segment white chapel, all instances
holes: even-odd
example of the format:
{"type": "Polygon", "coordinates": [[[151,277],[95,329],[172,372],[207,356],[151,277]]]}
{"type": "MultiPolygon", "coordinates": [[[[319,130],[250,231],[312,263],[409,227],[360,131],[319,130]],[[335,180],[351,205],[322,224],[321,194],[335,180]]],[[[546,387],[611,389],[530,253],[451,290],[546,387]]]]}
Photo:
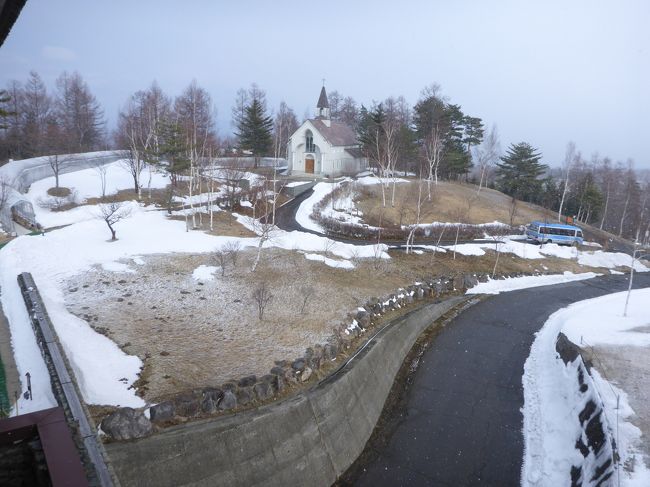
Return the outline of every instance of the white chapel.
{"type": "Polygon", "coordinates": [[[288,165],[292,174],[313,174],[328,177],[334,177],[342,175],[353,175],[367,169],[368,165],[367,160],[362,153],[354,130],[346,124],[336,121],[332,121],[330,117],[330,109],[325,88],[323,85],[318,99],[315,118],[306,120],[290,137],[288,143],[288,165]]]}

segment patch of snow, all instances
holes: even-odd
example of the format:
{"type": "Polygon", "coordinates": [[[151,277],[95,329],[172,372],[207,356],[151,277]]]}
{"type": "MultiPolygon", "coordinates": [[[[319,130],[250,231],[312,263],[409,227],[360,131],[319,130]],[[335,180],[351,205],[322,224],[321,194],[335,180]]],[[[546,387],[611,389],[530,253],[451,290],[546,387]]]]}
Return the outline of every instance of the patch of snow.
{"type": "MultiPolygon", "coordinates": [[[[264,243],[264,247],[273,247],[282,248],[288,250],[300,250],[308,252],[319,252],[326,248],[333,254],[344,259],[367,258],[377,258],[388,259],[391,257],[387,254],[388,246],[385,244],[363,245],[357,245],[338,242],[332,240],[318,235],[297,231],[287,232],[276,227],[274,227],[270,234],[270,238],[264,243]]],[[[259,234],[259,228],[255,220],[250,217],[233,213],[238,222],[255,233],[259,234]]]]}
{"type": "Polygon", "coordinates": [[[496,294],[523,289],[563,283],[581,280],[590,279],[599,275],[591,272],[585,273],[575,274],[571,272],[565,272],[562,274],[533,276],[526,276],[496,280],[489,279],[488,282],[480,283],[472,288],[467,290],[466,294],[496,294]]]}
{"type": "MultiPolygon", "coordinates": [[[[598,250],[594,252],[581,252],[578,261],[581,265],[596,267],[614,268],[619,267],[630,267],[632,263],[632,257],[628,254],[617,252],[606,252],[598,250]]],[[[650,269],[637,260],[634,263],[634,270],[637,272],[648,272],[650,269]]]]}
{"type": "Polygon", "coordinates": [[[219,267],[214,266],[200,265],[193,271],[192,276],[193,279],[201,281],[210,281],[214,279],[214,275],[218,268],[219,267]]]}
{"type": "Polygon", "coordinates": [[[111,272],[131,273],[135,273],[136,271],[132,269],[126,264],[119,262],[105,262],[101,265],[104,270],[111,272]]]}
{"type": "Polygon", "coordinates": [[[311,182],[307,181],[295,181],[288,183],[284,186],[288,188],[303,186],[304,185],[311,184],[311,182]]]}
{"type": "Polygon", "coordinates": [[[337,260],[325,257],[319,254],[309,253],[304,255],[307,260],[320,261],[333,268],[352,269],[354,268],[354,264],[348,260],[337,260]]]}
{"type": "Polygon", "coordinates": [[[624,273],[613,269],[610,269],[610,274],[615,275],[624,275],[624,273]]]}
{"type": "Polygon", "coordinates": [[[459,244],[455,246],[447,246],[441,248],[444,250],[454,251],[462,255],[471,256],[480,256],[485,255],[485,251],[483,249],[481,245],[475,244],[459,244]]]}
{"type": "Polygon", "coordinates": [[[355,182],[361,185],[372,185],[379,184],[382,182],[387,185],[388,184],[392,184],[393,182],[400,183],[405,183],[409,181],[401,178],[395,178],[389,177],[379,178],[375,176],[365,176],[363,177],[357,178],[355,182]]]}

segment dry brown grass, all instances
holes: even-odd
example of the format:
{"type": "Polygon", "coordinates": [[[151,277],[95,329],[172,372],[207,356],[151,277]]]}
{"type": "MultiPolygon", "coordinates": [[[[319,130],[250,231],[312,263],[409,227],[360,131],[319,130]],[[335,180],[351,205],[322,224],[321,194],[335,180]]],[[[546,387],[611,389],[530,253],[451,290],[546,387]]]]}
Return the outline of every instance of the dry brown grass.
{"type": "MultiPolygon", "coordinates": [[[[432,200],[428,201],[426,183],[423,184],[422,196],[423,200],[420,219],[420,223],[443,222],[459,222],[476,224],[497,221],[510,223],[511,198],[503,193],[483,187],[478,195],[476,185],[453,182],[439,182],[437,186],[432,184],[432,200]]],[[[365,216],[363,220],[372,225],[378,225],[381,212],[384,226],[411,224],[415,222],[415,212],[418,196],[418,184],[415,180],[397,185],[395,207],[382,208],[381,189],[378,185],[365,187],[357,204],[365,216]]],[[[517,202],[517,209],[514,221],[515,225],[525,224],[531,221],[551,217],[552,213],[538,206],[522,202],[517,202]]]]}
{"type": "MultiPolygon", "coordinates": [[[[450,253],[417,255],[394,252],[390,260],[377,262],[373,259],[361,260],[353,271],[329,268],[321,262],[307,261],[300,252],[275,249],[264,251],[262,263],[255,274],[250,273],[250,266],[256,252],[252,249],[241,253],[236,273],[229,269],[223,279],[218,271],[213,281],[196,282],[190,274],[200,264],[215,265],[208,254],[194,255],[180,254],[145,257],[146,266],[133,266],[136,274],[114,273],[96,269],[74,278],[69,285],[79,290],[67,294],[66,303],[70,311],[86,320],[96,329],[106,334],[128,353],[138,355],[146,364],[139,383],[139,393],[149,400],[155,400],[180,391],[202,386],[217,385],[229,379],[253,373],[259,375],[267,374],[275,360],[294,359],[302,355],[307,347],[324,342],[331,333],[331,328],[371,297],[384,296],[416,281],[439,275],[447,275],[457,272],[491,272],[494,262],[494,252],[489,252],[483,257],[458,256],[454,261],[450,253]],[[262,280],[271,284],[273,297],[262,321],[258,320],[256,308],[251,296],[255,285],[262,280]],[[312,286],[316,294],[307,303],[305,314],[300,314],[302,286],[312,286]]],[[[570,261],[548,258],[541,261],[520,260],[506,253],[500,256],[499,271],[505,273],[542,271],[542,262],[548,272],[585,269],[570,261]]]]}
{"type": "MultiPolygon", "coordinates": [[[[256,234],[242,225],[227,211],[213,212],[213,230],[210,230],[210,217],[208,212],[198,212],[196,216],[197,228],[206,232],[212,235],[221,236],[229,236],[247,238],[256,236],[256,234]]],[[[185,216],[179,215],[168,217],[172,220],[185,221],[185,216]]]]}

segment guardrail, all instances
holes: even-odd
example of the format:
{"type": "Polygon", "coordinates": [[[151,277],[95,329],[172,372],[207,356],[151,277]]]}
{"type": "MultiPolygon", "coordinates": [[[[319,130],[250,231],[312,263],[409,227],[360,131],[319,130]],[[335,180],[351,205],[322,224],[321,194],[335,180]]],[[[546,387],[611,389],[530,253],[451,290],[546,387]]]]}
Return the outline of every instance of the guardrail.
{"type": "Polygon", "coordinates": [[[72,375],[67,367],[64,354],[59,346],[57,337],[33,278],[30,273],[23,273],[18,276],[18,283],[30,317],[31,323],[49,373],[53,392],[59,404],[63,410],[67,421],[74,434],[75,441],[84,465],[90,485],[105,487],[113,487],[112,477],[104,460],[104,452],[95,432],[91,426],[80,399],[72,375]]]}

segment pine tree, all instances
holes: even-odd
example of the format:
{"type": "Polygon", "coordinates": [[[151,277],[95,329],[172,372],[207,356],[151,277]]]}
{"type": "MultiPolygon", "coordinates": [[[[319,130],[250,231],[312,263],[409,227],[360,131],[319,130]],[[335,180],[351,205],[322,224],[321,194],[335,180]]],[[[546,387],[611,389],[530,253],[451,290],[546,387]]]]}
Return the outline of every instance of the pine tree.
{"type": "Polygon", "coordinates": [[[541,163],[541,154],[534,148],[527,143],[522,142],[518,144],[511,144],[505,156],[501,157],[502,163],[497,163],[497,176],[499,180],[499,186],[502,191],[516,199],[529,200],[534,200],[541,191],[542,181],[538,178],[545,173],[547,166],[541,163]]]}
{"type": "Polygon", "coordinates": [[[4,104],[8,107],[8,104],[11,99],[7,91],[3,89],[4,90],[0,90],[0,129],[6,129],[7,125],[5,121],[6,118],[13,114],[9,108],[3,108],[4,104]]]}
{"type": "Polygon", "coordinates": [[[254,98],[250,104],[246,106],[243,118],[238,122],[238,131],[236,134],[239,140],[239,146],[241,150],[250,150],[255,158],[255,167],[258,167],[260,157],[271,152],[273,145],[272,133],[273,125],[273,119],[267,115],[263,104],[258,98],[254,98]]]}

